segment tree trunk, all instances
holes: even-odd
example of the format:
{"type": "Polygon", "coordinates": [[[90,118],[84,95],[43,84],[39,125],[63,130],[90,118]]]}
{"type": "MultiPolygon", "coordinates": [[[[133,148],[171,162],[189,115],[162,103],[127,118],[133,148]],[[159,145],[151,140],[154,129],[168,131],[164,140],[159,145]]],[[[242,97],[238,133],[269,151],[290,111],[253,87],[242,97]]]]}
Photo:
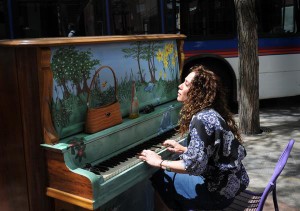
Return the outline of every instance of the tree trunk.
{"type": "Polygon", "coordinates": [[[239,125],[242,133],[245,134],[256,134],[260,133],[259,106],[259,71],[258,48],[257,23],[255,8],[255,0],[234,0],[236,10],[237,22],[238,43],[239,61],[239,117],[240,121],[239,125]]]}

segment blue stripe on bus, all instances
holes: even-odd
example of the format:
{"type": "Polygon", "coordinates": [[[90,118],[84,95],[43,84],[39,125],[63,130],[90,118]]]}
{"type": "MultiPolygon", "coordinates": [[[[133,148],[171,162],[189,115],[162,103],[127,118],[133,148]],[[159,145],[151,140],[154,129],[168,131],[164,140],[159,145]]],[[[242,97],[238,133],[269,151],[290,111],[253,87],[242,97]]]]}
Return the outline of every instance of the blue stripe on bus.
{"type": "MultiPolygon", "coordinates": [[[[223,51],[235,49],[238,47],[238,43],[237,39],[230,39],[226,40],[216,40],[194,41],[187,41],[187,39],[184,43],[184,51],[203,50],[221,50],[223,51]]],[[[298,37],[287,37],[285,38],[260,38],[259,41],[259,48],[267,48],[290,47],[288,46],[296,47],[300,46],[300,38],[298,37]]]]}
{"type": "Polygon", "coordinates": [[[234,48],[237,48],[237,39],[231,39],[229,40],[214,40],[196,41],[184,41],[184,51],[195,50],[201,49],[202,50],[217,50],[215,49],[222,50],[226,50],[234,48]]]}
{"type": "Polygon", "coordinates": [[[285,37],[283,38],[263,38],[259,39],[259,47],[262,48],[282,47],[294,46],[292,47],[300,46],[300,38],[298,37],[285,37]]]}

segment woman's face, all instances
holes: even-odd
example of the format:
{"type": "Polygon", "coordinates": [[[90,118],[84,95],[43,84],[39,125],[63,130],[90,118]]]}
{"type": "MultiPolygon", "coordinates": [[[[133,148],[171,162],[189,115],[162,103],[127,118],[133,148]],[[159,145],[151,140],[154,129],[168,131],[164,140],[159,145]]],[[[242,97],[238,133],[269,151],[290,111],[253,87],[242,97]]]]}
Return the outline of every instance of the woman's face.
{"type": "Polygon", "coordinates": [[[185,79],[185,81],[181,84],[180,84],[178,88],[179,88],[178,92],[177,101],[182,102],[183,102],[187,100],[187,94],[190,88],[191,84],[192,81],[195,75],[195,72],[191,72],[185,79]]]}

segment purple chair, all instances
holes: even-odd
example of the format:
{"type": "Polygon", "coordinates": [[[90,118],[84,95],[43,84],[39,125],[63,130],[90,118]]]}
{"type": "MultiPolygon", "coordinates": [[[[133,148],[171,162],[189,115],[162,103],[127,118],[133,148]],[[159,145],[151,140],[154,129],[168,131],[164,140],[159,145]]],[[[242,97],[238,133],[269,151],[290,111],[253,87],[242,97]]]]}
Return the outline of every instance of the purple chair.
{"type": "Polygon", "coordinates": [[[262,193],[258,193],[247,190],[243,191],[239,195],[235,197],[235,199],[231,205],[224,210],[227,211],[234,211],[249,210],[262,211],[266,200],[270,192],[272,192],[273,197],[274,209],[275,211],[279,210],[277,201],[276,190],[276,181],[279,176],[284,168],[286,164],[295,141],[294,140],[290,140],[284,151],[282,153],[277,163],[272,176],[267,185],[262,193]]]}

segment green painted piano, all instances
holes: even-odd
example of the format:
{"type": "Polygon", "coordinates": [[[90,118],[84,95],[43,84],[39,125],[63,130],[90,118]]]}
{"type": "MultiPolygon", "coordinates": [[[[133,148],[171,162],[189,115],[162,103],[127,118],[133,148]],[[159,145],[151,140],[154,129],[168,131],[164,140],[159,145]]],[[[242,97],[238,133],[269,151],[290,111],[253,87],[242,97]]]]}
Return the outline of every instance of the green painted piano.
{"type": "Polygon", "coordinates": [[[134,156],[143,149],[151,149],[157,151],[160,155],[169,159],[176,159],[161,146],[161,142],[168,138],[173,138],[180,142],[184,139],[176,134],[176,129],[179,111],[182,105],[176,101],[178,87],[184,60],[183,47],[184,35],[174,34],[158,35],[112,36],[93,37],[49,38],[3,41],[0,45],[14,48],[17,53],[17,59],[19,64],[33,57],[34,61],[31,67],[31,76],[36,77],[38,82],[39,106],[43,137],[41,146],[45,154],[48,174],[46,195],[55,200],[55,210],[105,210],[109,204],[125,191],[142,181],[147,180],[157,169],[150,167],[134,156]],[[104,129],[91,133],[86,132],[87,108],[100,108],[110,104],[116,100],[120,105],[122,122],[104,129]],[[95,75],[98,69],[102,69],[99,75],[95,75]],[[94,85],[90,83],[95,76],[94,85]],[[111,69],[115,74],[115,81],[111,69]]]}

